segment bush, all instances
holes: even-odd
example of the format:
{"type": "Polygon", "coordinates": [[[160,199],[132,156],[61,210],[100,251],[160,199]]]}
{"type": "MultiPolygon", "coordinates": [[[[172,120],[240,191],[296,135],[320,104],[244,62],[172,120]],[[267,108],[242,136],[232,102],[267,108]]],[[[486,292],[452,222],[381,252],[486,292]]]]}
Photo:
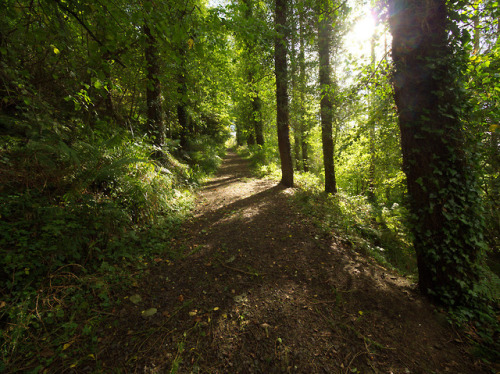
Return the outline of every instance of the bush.
{"type": "MultiPolygon", "coordinates": [[[[94,326],[103,316],[95,314],[90,305],[96,305],[101,309],[109,308],[120,301],[113,299],[111,289],[118,288],[131,280],[130,268],[136,269],[154,255],[172,259],[179,254],[172,253],[166,244],[189,211],[193,201],[191,181],[199,179],[202,167],[190,167],[175,159],[167,149],[162,149],[161,164],[156,157],[158,152],[143,139],[130,139],[124,134],[107,137],[93,133],[84,140],[74,140],[52,132],[24,140],[5,139],[0,150],[0,168],[7,181],[0,190],[0,370],[40,364],[44,367],[70,356],[63,343],[77,334],[90,351],[95,338],[94,326]],[[53,356],[42,359],[36,356],[41,342],[53,352],[53,356]]],[[[219,156],[214,145],[212,150],[200,152],[206,164],[219,156]]],[[[203,169],[213,170],[218,161],[203,169]]]]}

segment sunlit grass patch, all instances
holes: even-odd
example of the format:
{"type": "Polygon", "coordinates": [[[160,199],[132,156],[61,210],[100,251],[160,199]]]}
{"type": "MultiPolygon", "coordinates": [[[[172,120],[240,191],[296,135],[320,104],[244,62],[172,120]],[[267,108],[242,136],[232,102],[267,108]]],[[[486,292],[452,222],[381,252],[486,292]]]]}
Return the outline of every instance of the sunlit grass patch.
{"type": "Polygon", "coordinates": [[[396,203],[389,207],[383,206],[375,206],[364,196],[351,196],[341,191],[334,195],[324,193],[320,178],[312,173],[296,173],[296,185],[299,189],[292,199],[302,208],[303,212],[312,217],[315,224],[325,233],[339,235],[356,249],[369,254],[383,264],[396,269],[402,273],[412,275],[416,273],[416,263],[409,232],[405,224],[406,210],[396,203]]]}

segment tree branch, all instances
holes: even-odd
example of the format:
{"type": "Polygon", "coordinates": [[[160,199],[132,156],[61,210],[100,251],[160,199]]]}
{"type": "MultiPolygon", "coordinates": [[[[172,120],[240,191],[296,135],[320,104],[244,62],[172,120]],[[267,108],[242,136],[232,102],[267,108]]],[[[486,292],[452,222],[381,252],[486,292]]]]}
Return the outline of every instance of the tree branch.
{"type": "MultiPolygon", "coordinates": [[[[83,21],[79,17],[76,13],[64,5],[62,4],[61,0],[54,0],[58,6],[60,8],[74,17],[78,22],[87,32],[93,40],[99,44],[99,46],[104,47],[104,45],[83,21]]],[[[118,64],[124,68],[126,68],[126,67],[117,56],[113,56],[113,58],[118,64]]]]}

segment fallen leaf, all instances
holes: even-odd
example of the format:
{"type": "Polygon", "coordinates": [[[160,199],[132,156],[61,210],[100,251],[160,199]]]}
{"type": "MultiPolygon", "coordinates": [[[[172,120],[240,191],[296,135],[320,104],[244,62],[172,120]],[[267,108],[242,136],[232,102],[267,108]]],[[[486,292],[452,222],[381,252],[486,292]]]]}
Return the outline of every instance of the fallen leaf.
{"type": "Polygon", "coordinates": [[[179,302],[183,302],[184,301],[184,297],[181,293],[181,296],[180,294],[178,298],[179,302]]]}
{"type": "Polygon", "coordinates": [[[189,312],[189,315],[192,316],[196,316],[196,315],[198,311],[197,310],[193,310],[189,312]]]}
{"type": "Polygon", "coordinates": [[[130,296],[130,298],[129,298],[132,303],[137,304],[141,302],[142,301],[142,297],[138,294],[134,294],[136,295],[130,296]]]}
{"type": "Polygon", "coordinates": [[[145,318],[150,317],[157,313],[157,308],[151,308],[141,312],[142,317],[145,318]]]}

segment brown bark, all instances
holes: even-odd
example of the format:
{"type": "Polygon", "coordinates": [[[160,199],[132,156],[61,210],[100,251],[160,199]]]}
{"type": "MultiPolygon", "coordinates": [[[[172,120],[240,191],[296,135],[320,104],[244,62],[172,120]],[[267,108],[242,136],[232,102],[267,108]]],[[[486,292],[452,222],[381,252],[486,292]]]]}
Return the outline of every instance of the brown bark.
{"type": "Polygon", "coordinates": [[[291,78],[291,126],[293,133],[294,144],[293,145],[293,160],[295,163],[295,170],[301,170],[301,138],[302,134],[301,127],[301,122],[298,114],[301,110],[298,96],[298,81],[297,72],[298,68],[297,63],[296,39],[297,31],[297,23],[295,19],[296,17],[292,13],[290,22],[291,26],[291,46],[290,50],[291,78]]]}
{"type": "MultiPolygon", "coordinates": [[[[375,146],[375,124],[376,124],[373,112],[375,108],[373,108],[375,101],[375,93],[371,93],[369,101],[371,107],[372,113],[369,119],[369,143],[370,155],[368,192],[367,196],[372,203],[375,203],[376,198],[375,191],[375,155],[376,151],[375,146]]],[[[376,66],[376,55],[375,51],[376,37],[375,31],[371,39],[371,62],[372,68],[375,72],[376,66]]]]}
{"type": "Polygon", "coordinates": [[[177,116],[180,128],[180,145],[182,149],[186,150],[189,133],[188,122],[189,120],[187,110],[187,85],[186,78],[187,72],[185,66],[185,52],[181,47],[179,50],[180,61],[181,61],[179,69],[177,76],[177,90],[178,94],[177,111],[177,116]]]}
{"type": "Polygon", "coordinates": [[[291,149],[289,135],[289,111],[287,85],[288,84],[287,69],[287,52],[286,39],[287,17],[287,0],[276,0],[275,13],[275,24],[277,35],[275,39],[275,63],[276,85],[277,115],[277,121],[278,143],[281,162],[282,178],[281,183],[287,187],[293,187],[293,168],[291,154],[291,149]]]}
{"type": "Polygon", "coordinates": [[[145,57],[147,66],[147,87],[146,91],[147,111],[147,117],[148,131],[154,138],[154,143],[160,147],[165,141],[165,127],[163,111],[163,100],[160,81],[159,77],[160,73],[160,61],[159,52],[157,46],[157,42],[148,25],[144,24],[143,30],[146,37],[145,57]]]}
{"type": "Polygon", "coordinates": [[[301,141],[302,161],[303,171],[307,172],[309,171],[308,148],[307,138],[308,136],[308,127],[305,121],[305,107],[304,109],[305,101],[306,79],[305,48],[304,37],[304,21],[303,10],[299,12],[299,52],[298,56],[299,74],[299,94],[300,100],[299,104],[300,115],[301,141]]]}
{"type": "Polygon", "coordinates": [[[332,22],[329,16],[325,12],[323,20],[319,22],[318,38],[319,64],[319,81],[321,93],[321,100],[320,104],[321,110],[321,120],[322,136],[323,156],[325,175],[325,192],[330,193],[336,193],[336,185],[333,154],[334,156],[333,127],[333,106],[331,98],[331,92],[332,86],[330,60],[330,52],[332,32],[332,22]]]}
{"type": "Polygon", "coordinates": [[[253,119],[254,127],[255,134],[256,144],[263,146],[265,142],[263,132],[263,124],[261,114],[262,102],[259,96],[258,92],[256,92],[252,100],[253,119]]]}
{"type": "MultiPolygon", "coordinates": [[[[248,57],[249,65],[247,65],[248,73],[248,85],[253,94],[251,98],[251,108],[252,112],[251,117],[251,121],[252,126],[249,130],[249,134],[247,138],[247,144],[252,145],[257,144],[262,146],[264,145],[263,126],[261,115],[262,102],[259,96],[257,84],[255,81],[255,72],[256,68],[252,63],[251,59],[255,54],[255,40],[248,40],[245,42],[247,50],[246,52],[248,57]]],[[[251,0],[242,0],[245,5],[244,15],[247,20],[251,20],[253,17],[253,5],[251,0]]]]}

